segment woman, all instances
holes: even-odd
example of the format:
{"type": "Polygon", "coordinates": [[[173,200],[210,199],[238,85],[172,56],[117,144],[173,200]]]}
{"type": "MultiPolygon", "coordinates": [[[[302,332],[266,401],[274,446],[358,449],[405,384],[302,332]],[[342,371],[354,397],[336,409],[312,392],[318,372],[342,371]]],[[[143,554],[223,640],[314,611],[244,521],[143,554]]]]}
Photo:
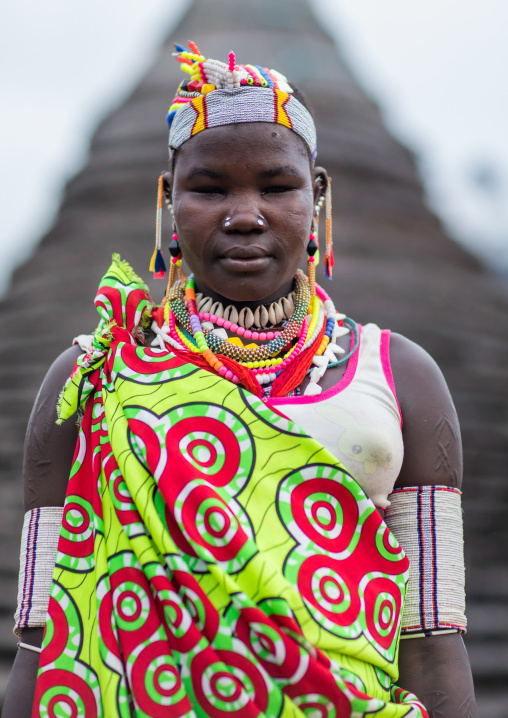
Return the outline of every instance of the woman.
{"type": "Polygon", "coordinates": [[[371,325],[360,327],[335,311],[332,301],[315,282],[318,212],[327,198],[325,269],[332,269],[330,182],[324,169],[315,166],[315,127],[303,98],[273,69],[205,59],[192,42],[188,52],[178,45],[178,59],[190,77],[180,86],[169,113],[171,168],[159,181],[157,236],[152,265],[157,276],[166,270],[160,247],[160,212],[164,193],[175,217],[168,288],[162,307],[154,306],[142,281],[116,256],[95,298],[101,321],[93,338],[82,337],[52,365],[37,399],[28,430],[25,460],[25,524],[17,624],[21,639],[3,715],[52,715],[158,716],[247,714],[349,716],[474,716],[474,701],[470,670],[460,633],[464,632],[460,511],[461,453],[457,417],[443,377],[432,359],[412,342],[371,325]],[[53,576],[42,654],[38,655],[49,596],[53,576]],[[411,577],[403,611],[409,563],[395,536],[411,560],[411,577]],[[297,269],[307,253],[307,277],[297,269]],[[79,430],[67,420],[79,411],[79,430]],[[194,276],[182,274],[181,255],[194,276]],[[406,639],[398,646],[401,619],[406,639]],[[53,421],[57,400],[60,426],[53,421]],[[393,533],[382,523],[382,508],[393,533]]]}

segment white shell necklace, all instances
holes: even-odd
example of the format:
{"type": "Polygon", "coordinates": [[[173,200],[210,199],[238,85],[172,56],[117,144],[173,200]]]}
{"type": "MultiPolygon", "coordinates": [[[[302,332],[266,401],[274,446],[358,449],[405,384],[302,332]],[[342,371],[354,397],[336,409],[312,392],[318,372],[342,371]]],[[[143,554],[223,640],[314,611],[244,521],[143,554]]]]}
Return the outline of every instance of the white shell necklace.
{"type": "Polygon", "coordinates": [[[294,310],[294,302],[295,294],[293,290],[286,296],[268,305],[259,305],[253,311],[248,307],[243,307],[239,312],[234,305],[229,305],[224,308],[223,304],[218,301],[214,302],[212,298],[206,296],[201,293],[196,293],[196,302],[199,313],[213,315],[218,318],[222,318],[249,330],[253,327],[262,328],[279,325],[282,321],[290,319],[294,310]]]}

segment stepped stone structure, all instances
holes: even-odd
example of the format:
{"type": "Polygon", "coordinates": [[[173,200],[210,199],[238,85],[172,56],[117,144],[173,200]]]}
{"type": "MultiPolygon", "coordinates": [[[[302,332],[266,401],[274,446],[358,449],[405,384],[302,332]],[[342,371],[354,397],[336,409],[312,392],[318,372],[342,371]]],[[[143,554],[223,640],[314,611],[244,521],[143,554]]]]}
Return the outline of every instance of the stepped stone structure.
{"type": "MultiPolygon", "coordinates": [[[[402,333],[426,347],[442,367],[456,403],[462,427],[465,456],[464,513],[465,518],[469,632],[466,638],[476,682],[480,715],[484,718],[506,718],[508,701],[508,476],[508,355],[508,292],[471,256],[450,239],[427,207],[412,154],[389,136],[375,104],[364,95],[323,28],[318,25],[305,0],[259,0],[254,14],[249,4],[230,0],[196,0],[170,40],[195,38],[210,57],[225,58],[233,45],[241,61],[262,61],[283,71],[306,93],[315,110],[319,141],[319,162],[327,167],[333,179],[336,277],[331,291],[338,307],[360,322],[372,321],[402,333]]],[[[166,164],[166,112],[180,74],[168,39],[157,61],[129,99],[100,125],[92,141],[87,167],[69,183],[55,227],[42,239],[34,255],[14,275],[10,292],[0,305],[0,326],[3,340],[0,346],[0,541],[0,696],[3,694],[15,648],[11,622],[16,593],[19,537],[22,523],[21,476],[23,434],[36,391],[50,362],[77,334],[95,327],[94,292],[114,250],[119,252],[143,275],[152,248],[156,179],[166,164]]],[[[155,298],[162,298],[163,282],[151,280],[155,298]]]]}

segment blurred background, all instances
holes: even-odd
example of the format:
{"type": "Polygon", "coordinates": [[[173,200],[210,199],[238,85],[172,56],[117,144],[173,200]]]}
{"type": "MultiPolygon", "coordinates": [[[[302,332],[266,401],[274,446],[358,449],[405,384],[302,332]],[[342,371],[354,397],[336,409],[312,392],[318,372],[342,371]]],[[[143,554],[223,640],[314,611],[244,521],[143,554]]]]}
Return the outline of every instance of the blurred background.
{"type": "MultiPolygon", "coordinates": [[[[508,97],[505,75],[508,64],[508,4],[503,0],[430,0],[418,4],[397,0],[310,0],[312,9],[339,46],[343,57],[370,96],[377,100],[387,127],[415,153],[429,202],[453,235],[498,271],[508,275],[508,97]]],[[[48,0],[42,5],[31,0],[3,4],[0,49],[2,72],[0,159],[3,169],[0,181],[0,210],[3,225],[0,240],[0,293],[5,291],[13,267],[22,261],[54,219],[65,183],[85,162],[92,133],[102,117],[125,98],[151,64],[161,43],[189,6],[191,0],[147,0],[142,5],[133,0],[88,0],[86,7],[59,0],[48,0]]]]}
{"type": "Polygon", "coordinates": [[[374,321],[410,336],[433,354],[442,367],[456,401],[464,435],[466,479],[464,495],[470,630],[467,637],[482,718],[505,718],[508,701],[508,569],[503,547],[507,544],[508,367],[508,98],[504,86],[508,61],[508,5],[502,0],[427,0],[426,4],[390,0],[259,0],[255,5],[229,0],[144,0],[89,0],[84,6],[57,0],[3,3],[0,41],[2,72],[0,158],[1,163],[0,306],[0,541],[0,697],[4,691],[15,646],[11,617],[15,602],[18,542],[22,519],[20,475],[23,433],[34,396],[49,363],[78,334],[95,326],[92,297],[112,251],[119,251],[142,273],[150,255],[157,175],[166,163],[165,114],[180,76],[171,54],[171,41],[195,39],[205,54],[220,59],[234,48],[240,61],[268,63],[284,72],[307,93],[316,111],[320,159],[334,178],[334,220],[337,272],[333,293],[338,306],[359,321],[374,321]]]}

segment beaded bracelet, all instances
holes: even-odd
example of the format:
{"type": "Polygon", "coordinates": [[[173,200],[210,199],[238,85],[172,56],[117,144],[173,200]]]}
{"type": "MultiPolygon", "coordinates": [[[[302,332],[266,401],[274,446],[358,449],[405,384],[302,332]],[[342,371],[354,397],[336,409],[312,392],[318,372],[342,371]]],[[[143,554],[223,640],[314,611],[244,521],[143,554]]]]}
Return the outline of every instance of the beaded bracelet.
{"type": "Polygon", "coordinates": [[[17,643],[18,648],[23,648],[30,651],[40,654],[42,652],[42,648],[29,644],[19,641],[17,643]]]}

